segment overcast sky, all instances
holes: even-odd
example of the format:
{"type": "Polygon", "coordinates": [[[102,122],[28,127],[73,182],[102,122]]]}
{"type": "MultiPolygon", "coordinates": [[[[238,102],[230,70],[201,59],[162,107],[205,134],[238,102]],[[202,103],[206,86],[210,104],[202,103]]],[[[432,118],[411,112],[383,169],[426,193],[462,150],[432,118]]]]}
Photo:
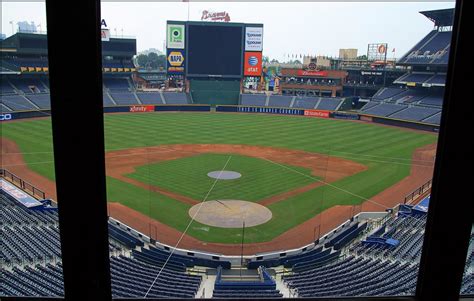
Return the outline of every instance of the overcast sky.
{"type": "MultiPolygon", "coordinates": [[[[357,48],[360,56],[366,53],[368,43],[385,42],[389,44],[389,58],[394,55],[391,51],[395,48],[395,57],[400,57],[433,28],[433,23],[417,12],[420,11],[455,7],[453,2],[423,2],[343,3],[303,2],[299,3],[277,2],[234,2],[230,3],[214,2],[144,2],[140,3],[122,2],[103,2],[102,7],[102,15],[112,33],[131,35],[136,37],[138,52],[150,48],[162,49],[165,36],[165,28],[166,20],[188,20],[188,4],[190,20],[200,20],[203,10],[228,12],[233,22],[264,23],[264,55],[282,60],[285,54],[304,54],[337,56],[339,48],[357,48]]],[[[42,25],[42,30],[46,29],[46,16],[44,2],[2,2],[2,24],[1,32],[8,36],[12,34],[12,25],[8,22],[31,21],[42,25]]]]}

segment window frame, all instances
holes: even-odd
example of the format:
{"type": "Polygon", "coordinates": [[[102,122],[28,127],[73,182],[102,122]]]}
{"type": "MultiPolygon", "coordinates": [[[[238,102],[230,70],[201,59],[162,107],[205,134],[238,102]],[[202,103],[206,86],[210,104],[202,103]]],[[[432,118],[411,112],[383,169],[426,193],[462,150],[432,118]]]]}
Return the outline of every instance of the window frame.
{"type": "MultiPolygon", "coordinates": [[[[108,242],[106,186],[105,178],[104,122],[102,98],[102,64],[100,30],[100,0],[87,0],[75,3],[72,11],[68,1],[46,0],[53,142],[59,213],[60,233],[66,300],[112,300],[108,242]],[[84,177],[88,179],[87,195],[78,194],[78,186],[84,177]],[[76,84],[87,85],[88,89],[74,89],[76,84]],[[76,43],[68,43],[65,38],[74,39],[76,43]],[[81,109],[75,107],[75,103],[81,103],[81,109]],[[91,200],[84,207],[84,200],[91,200]],[[83,210],[84,214],[78,214],[78,210],[83,210]],[[71,56],[75,65],[71,66],[71,56]]],[[[459,134],[470,128],[468,123],[472,118],[472,102],[463,102],[464,97],[472,96],[468,80],[472,71],[472,54],[468,53],[468,28],[472,28],[472,17],[468,16],[468,1],[457,0],[456,4],[450,55],[431,197],[415,296],[401,297],[318,298],[314,300],[404,300],[408,301],[449,300],[473,300],[469,297],[459,297],[474,211],[474,205],[467,190],[452,187],[469,187],[471,179],[463,174],[463,169],[472,165],[472,147],[459,134]],[[445,206],[448,200],[456,199],[456,206],[445,206]]],[[[5,297],[4,300],[59,300],[56,298],[5,297]]]]}

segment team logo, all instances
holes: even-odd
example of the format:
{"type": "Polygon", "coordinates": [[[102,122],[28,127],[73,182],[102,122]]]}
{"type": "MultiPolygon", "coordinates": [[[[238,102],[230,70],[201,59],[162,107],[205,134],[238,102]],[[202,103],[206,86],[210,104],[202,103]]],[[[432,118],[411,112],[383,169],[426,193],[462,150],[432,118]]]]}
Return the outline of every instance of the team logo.
{"type": "Polygon", "coordinates": [[[171,51],[168,57],[168,61],[171,66],[178,67],[182,65],[184,61],[184,57],[181,52],[177,51],[171,51]]]}
{"type": "Polygon", "coordinates": [[[258,58],[254,56],[250,56],[248,60],[249,65],[254,66],[256,66],[258,63],[258,58]]]}

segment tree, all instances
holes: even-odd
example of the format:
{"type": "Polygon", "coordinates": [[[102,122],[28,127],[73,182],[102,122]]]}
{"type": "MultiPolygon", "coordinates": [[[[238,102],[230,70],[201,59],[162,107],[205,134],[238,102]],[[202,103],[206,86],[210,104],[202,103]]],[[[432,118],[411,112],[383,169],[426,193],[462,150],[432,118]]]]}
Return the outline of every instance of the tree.
{"type": "Polygon", "coordinates": [[[268,63],[269,61],[269,57],[267,56],[263,56],[262,59],[263,64],[264,63],[268,63]]]}
{"type": "Polygon", "coordinates": [[[271,62],[272,63],[278,63],[280,62],[276,59],[272,59],[271,62]]]}
{"type": "Polygon", "coordinates": [[[164,55],[158,55],[157,53],[151,52],[147,55],[141,54],[137,56],[137,62],[140,67],[148,69],[156,69],[165,68],[166,66],[166,56],[164,55]]]}
{"type": "Polygon", "coordinates": [[[358,56],[357,59],[360,60],[367,60],[367,55],[360,55],[362,56],[358,56]]]}

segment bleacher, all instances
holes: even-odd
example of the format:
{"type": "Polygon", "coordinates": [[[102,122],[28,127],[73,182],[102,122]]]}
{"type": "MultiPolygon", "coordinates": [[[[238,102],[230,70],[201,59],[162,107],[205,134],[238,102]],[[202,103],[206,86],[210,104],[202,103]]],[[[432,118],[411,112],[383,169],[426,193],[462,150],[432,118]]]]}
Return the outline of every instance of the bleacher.
{"type": "Polygon", "coordinates": [[[407,106],[403,105],[394,104],[386,103],[381,103],[377,105],[367,108],[364,106],[361,110],[361,112],[372,115],[382,116],[385,117],[407,108],[407,106]]]}
{"type": "Polygon", "coordinates": [[[428,123],[434,124],[438,124],[438,125],[440,124],[441,116],[441,112],[438,113],[423,120],[421,121],[428,123]]]}
{"type": "Polygon", "coordinates": [[[163,92],[162,94],[166,104],[188,104],[187,96],[186,93],[167,92],[163,92]]]}
{"type": "Polygon", "coordinates": [[[405,120],[409,120],[420,121],[438,113],[442,111],[440,110],[442,109],[417,106],[412,106],[414,107],[409,107],[401,111],[399,111],[394,114],[390,115],[391,118],[401,119],[405,120]]]}
{"type": "Polygon", "coordinates": [[[24,97],[20,95],[0,95],[1,104],[2,103],[10,108],[11,110],[16,111],[18,111],[37,110],[37,109],[33,103],[32,103],[24,97]]]}
{"type": "Polygon", "coordinates": [[[451,30],[443,32],[444,31],[433,30],[419,42],[404,56],[398,61],[399,63],[410,64],[446,64],[448,60],[449,56],[450,43],[452,34],[451,30]]]}
{"type": "MultiPolygon", "coordinates": [[[[33,209],[25,207],[4,191],[0,189],[0,204],[2,208],[0,212],[0,234],[2,238],[2,247],[0,251],[2,285],[0,285],[0,296],[64,296],[57,209],[50,206],[33,209]]],[[[144,245],[143,241],[134,236],[127,230],[109,222],[109,251],[114,252],[120,252],[123,247],[135,249],[131,257],[120,255],[111,257],[112,294],[115,298],[128,297],[143,297],[149,290],[148,297],[153,298],[194,298],[201,284],[201,276],[195,276],[186,273],[186,268],[181,262],[187,259],[190,263],[204,265],[209,263],[212,267],[217,267],[218,260],[195,260],[187,256],[179,256],[179,262],[173,263],[178,256],[172,256],[170,261],[152,262],[144,261],[138,254],[142,254],[136,248],[144,245]]],[[[230,262],[220,262],[223,266],[230,267],[230,262]]],[[[163,251],[162,256],[169,256],[169,251],[163,251]]]]}
{"type": "Polygon", "coordinates": [[[267,96],[264,94],[241,94],[241,100],[240,104],[246,106],[265,106],[267,96]]]}
{"type": "Polygon", "coordinates": [[[317,97],[301,97],[297,96],[295,99],[293,106],[293,108],[310,109],[314,109],[319,100],[319,98],[317,97]]]}
{"type": "Polygon", "coordinates": [[[293,97],[291,96],[275,95],[271,95],[269,98],[268,107],[290,107],[293,97]]]}
{"type": "MultiPolygon", "coordinates": [[[[110,95],[117,105],[135,105],[139,104],[137,100],[136,99],[134,94],[130,92],[123,91],[121,92],[110,92],[110,95]]],[[[116,91],[118,90],[113,90],[116,91]]]]}
{"type": "Polygon", "coordinates": [[[47,109],[47,110],[51,108],[50,99],[50,94],[32,94],[30,95],[26,95],[26,96],[29,100],[35,104],[41,109],[47,109]]]}
{"type": "Polygon", "coordinates": [[[316,109],[321,110],[332,110],[332,111],[336,110],[343,100],[343,99],[335,97],[333,98],[326,97],[322,97],[319,103],[316,108],[316,109]]]}
{"type": "Polygon", "coordinates": [[[103,79],[103,83],[105,87],[111,91],[120,92],[125,92],[130,91],[130,86],[128,80],[125,78],[112,78],[104,77],[103,79]]]}
{"type": "Polygon", "coordinates": [[[137,92],[136,94],[139,99],[140,99],[141,103],[146,104],[163,104],[160,93],[154,92],[137,92]]]}
{"type": "Polygon", "coordinates": [[[10,78],[10,82],[19,90],[26,94],[37,93],[42,93],[47,92],[42,82],[39,78],[10,78]]]}
{"type": "Polygon", "coordinates": [[[15,90],[14,89],[10,84],[7,78],[6,77],[2,77],[0,80],[0,95],[13,94],[15,94],[15,90]]]}

